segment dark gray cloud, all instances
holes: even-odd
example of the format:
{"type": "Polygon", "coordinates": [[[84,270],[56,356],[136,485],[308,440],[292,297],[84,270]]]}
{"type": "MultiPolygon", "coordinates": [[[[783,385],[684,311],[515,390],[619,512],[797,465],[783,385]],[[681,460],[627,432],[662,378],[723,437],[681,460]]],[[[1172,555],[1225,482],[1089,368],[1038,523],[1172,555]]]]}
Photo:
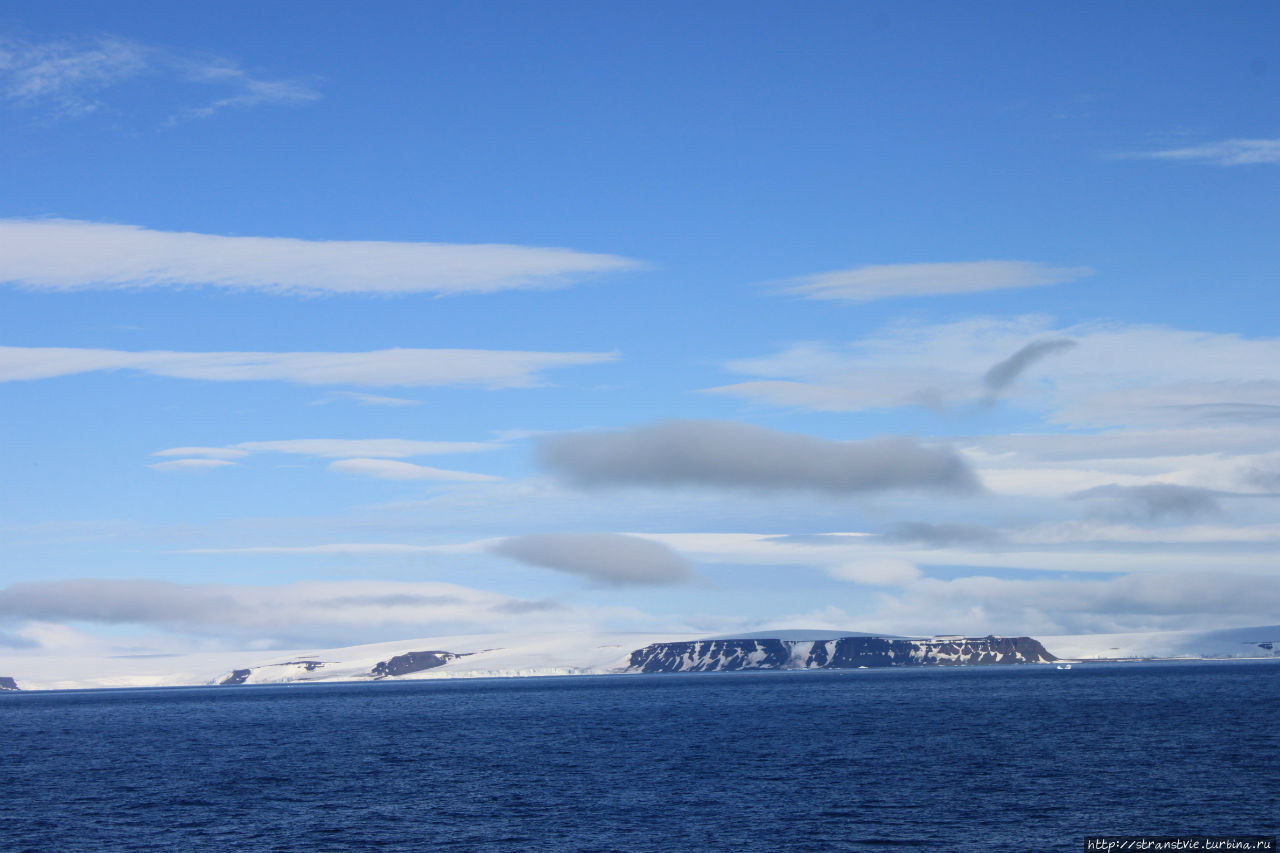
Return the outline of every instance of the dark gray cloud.
{"type": "Polygon", "coordinates": [[[1250,485],[1272,491],[1280,491],[1280,462],[1272,461],[1266,463],[1249,466],[1242,473],[1243,480],[1250,485]]]}
{"type": "Polygon", "coordinates": [[[1137,486],[1105,485],[1074,493],[1071,498],[1100,501],[1101,514],[1110,518],[1125,520],[1150,520],[1181,519],[1221,514],[1221,507],[1217,500],[1218,493],[1207,489],[1163,483],[1154,483],[1137,486]]]}
{"type": "Polygon", "coordinates": [[[841,442],[732,422],[714,421],[668,421],[626,430],[568,433],[548,437],[540,443],[542,465],[568,483],[583,487],[624,486],[674,487],[689,486],[763,490],[805,490],[844,494],[899,489],[928,489],[961,492],[979,491],[979,481],[966,462],[948,448],[926,446],[907,438],[887,438],[850,442],[841,442]]]}
{"type": "Polygon", "coordinates": [[[506,538],[490,547],[494,553],[528,564],[586,577],[609,585],[648,585],[678,583],[692,579],[694,572],[689,563],[665,545],[638,537],[611,533],[587,533],[583,534],[536,534],[506,538]]]}
{"type": "Polygon", "coordinates": [[[1054,353],[1075,347],[1077,343],[1073,340],[1065,338],[1049,338],[1027,344],[1010,356],[992,366],[984,376],[984,383],[990,394],[995,395],[1004,391],[1028,368],[1034,363],[1054,353]]]}
{"type": "Polygon", "coordinates": [[[1002,542],[1003,538],[996,530],[978,525],[951,523],[902,522],[889,526],[885,533],[885,538],[893,541],[923,545],[933,547],[944,547],[958,545],[993,545],[1002,542]]]}
{"type": "Polygon", "coordinates": [[[562,603],[548,600],[518,600],[495,604],[490,608],[492,612],[503,614],[518,615],[524,614],[566,610],[566,606],[562,603]]]}

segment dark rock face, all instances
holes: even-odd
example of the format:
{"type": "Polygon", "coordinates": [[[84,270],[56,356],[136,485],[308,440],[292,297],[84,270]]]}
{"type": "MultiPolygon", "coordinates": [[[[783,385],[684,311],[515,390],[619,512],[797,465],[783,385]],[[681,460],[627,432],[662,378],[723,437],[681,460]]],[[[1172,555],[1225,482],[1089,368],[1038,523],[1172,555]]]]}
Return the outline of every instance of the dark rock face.
{"type": "Polygon", "coordinates": [[[297,660],[276,664],[270,664],[262,667],[233,670],[229,675],[219,682],[219,685],[235,686],[245,684],[248,678],[256,671],[269,671],[278,667],[302,667],[308,674],[324,667],[325,663],[321,661],[309,660],[297,660]]]}
{"type": "Polygon", "coordinates": [[[730,639],[656,644],[631,652],[629,669],[646,673],[688,671],[710,671],[784,668],[791,657],[790,643],[775,639],[730,639]]]}
{"type": "Polygon", "coordinates": [[[301,660],[299,661],[291,661],[278,665],[282,666],[299,665],[304,667],[307,672],[312,672],[324,666],[324,663],[320,661],[301,660]]]}
{"type": "Polygon", "coordinates": [[[241,685],[245,683],[253,669],[237,669],[219,683],[221,685],[241,685]]]}
{"type": "Polygon", "coordinates": [[[725,640],[659,643],[632,652],[627,670],[642,673],[752,670],[757,669],[848,669],[864,667],[1045,663],[1057,660],[1036,640],[1026,637],[1010,638],[989,636],[981,638],[953,638],[929,640],[905,640],[874,637],[845,637],[826,641],[725,640]]]}
{"type": "Polygon", "coordinates": [[[458,654],[442,651],[422,651],[420,652],[411,652],[393,657],[388,660],[377,663],[371,671],[371,675],[378,678],[390,676],[399,676],[417,672],[441,666],[462,656],[458,654]]]}
{"type": "Polygon", "coordinates": [[[10,677],[0,677],[0,691],[18,691],[20,690],[14,678],[10,677]]]}

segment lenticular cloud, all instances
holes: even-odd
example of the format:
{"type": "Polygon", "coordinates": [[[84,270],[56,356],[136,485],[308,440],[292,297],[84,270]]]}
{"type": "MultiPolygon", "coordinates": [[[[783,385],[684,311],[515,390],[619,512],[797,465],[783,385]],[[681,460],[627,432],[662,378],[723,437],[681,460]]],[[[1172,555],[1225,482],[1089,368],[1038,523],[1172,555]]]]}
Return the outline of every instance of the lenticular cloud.
{"type": "Polygon", "coordinates": [[[771,491],[797,489],[839,494],[861,493],[895,489],[924,489],[948,491],[974,491],[981,487],[966,461],[947,448],[927,446],[908,438],[888,438],[851,442],[841,442],[731,422],[690,420],[662,422],[629,430],[568,433],[550,437],[541,443],[542,462],[548,470],[574,485],[674,487],[691,486],[771,491]]]}
{"type": "Polygon", "coordinates": [[[498,244],[461,244],[373,241],[318,241],[269,237],[234,237],[195,233],[154,231],[139,226],[56,219],[38,220],[4,219],[0,221],[0,280],[30,289],[61,290],[203,286],[303,295],[370,293],[389,295],[414,293],[459,294],[559,287],[582,275],[636,268],[639,263],[622,257],[564,249],[498,244]]]}

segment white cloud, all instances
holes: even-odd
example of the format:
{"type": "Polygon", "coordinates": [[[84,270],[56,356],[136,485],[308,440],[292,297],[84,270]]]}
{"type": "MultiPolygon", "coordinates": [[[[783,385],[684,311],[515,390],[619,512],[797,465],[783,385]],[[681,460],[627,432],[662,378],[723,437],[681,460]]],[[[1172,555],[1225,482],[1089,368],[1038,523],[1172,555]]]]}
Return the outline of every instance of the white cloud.
{"type": "MultiPolygon", "coordinates": [[[[905,542],[889,536],[864,533],[819,534],[805,537],[751,533],[638,533],[634,535],[660,542],[702,563],[806,567],[848,580],[859,580],[860,571],[868,582],[907,581],[913,576],[907,565],[927,570],[931,567],[970,567],[975,571],[1006,569],[1081,574],[1148,572],[1175,575],[1201,572],[1211,569],[1269,575],[1276,565],[1274,544],[1261,533],[1245,534],[1260,547],[1249,550],[1218,548],[1210,550],[1188,548],[1187,538],[1176,533],[1161,538],[1156,530],[1142,540],[1130,535],[1128,544],[1145,547],[1098,548],[1083,526],[1071,527],[1036,527],[1008,533],[1008,545],[981,542],[933,544],[905,542]]],[[[1243,537],[1226,530],[1217,544],[1242,541],[1243,537]]]]}
{"type": "MultiPolygon", "coordinates": [[[[241,442],[230,447],[231,452],[248,453],[272,452],[328,458],[355,457],[380,458],[405,458],[419,456],[492,451],[504,447],[501,443],[487,442],[430,441],[403,439],[326,439],[297,439],[241,442]]],[[[166,455],[170,451],[160,451],[166,455]]]]}
{"type": "Polygon", "coordinates": [[[1074,427],[1223,425],[1280,422],[1280,382],[1271,366],[1280,362],[1280,338],[1252,338],[1163,327],[1094,323],[1056,329],[1048,318],[1031,316],[1008,319],[979,318],[931,326],[902,325],[842,346],[804,342],[772,355],[729,362],[729,370],[757,377],[749,381],[707,390],[762,402],[827,411],[851,411],[919,406],[947,409],[989,403],[988,376],[992,370],[1018,361],[1001,390],[1016,405],[1045,415],[1049,421],[1074,427]],[[1050,359],[1016,359],[1036,345],[1055,347],[1050,359]],[[1075,345],[1053,344],[1055,340],[1073,340],[1075,345]]]}
{"type": "Polygon", "coordinates": [[[150,464],[149,467],[155,470],[169,472],[195,472],[206,471],[229,466],[234,466],[236,463],[222,459],[208,458],[186,458],[150,464]]]}
{"type": "Polygon", "coordinates": [[[332,391],[323,399],[315,401],[312,405],[322,405],[339,400],[348,400],[362,405],[371,406],[405,407],[423,405],[421,400],[387,396],[347,391],[332,391]]]}
{"type": "Polygon", "coordinates": [[[878,586],[901,586],[916,580],[921,576],[919,569],[910,561],[899,558],[888,557],[841,564],[829,568],[828,574],[837,579],[878,586]]]}
{"type": "MultiPolygon", "coordinates": [[[[297,80],[267,80],[252,75],[228,58],[167,49],[109,35],[96,37],[38,42],[0,36],[0,95],[10,103],[65,118],[88,114],[102,108],[104,92],[129,82],[160,81],[181,88],[180,98],[189,102],[199,97],[202,105],[181,107],[175,117],[205,118],[225,108],[301,104],[318,100],[322,96],[309,85],[297,80]],[[207,101],[207,90],[222,92],[214,101],[207,101]]],[[[153,92],[147,101],[159,100],[153,92]]]]}
{"type": "Polygon", "coordinates": [[[211,447],[185,446],[166,449],[156,452],[151,455],[169,457],[177,456],[184,457],[202,457],[215,460],[220,459],[228,460],[242,458],[249,455],[248,451],[224,447],[211,447]]]}
{"type": "Polygon", "coordinates": [[[448,482],[493,482],[501,479],[498,477],[475,473],[440,469],[391,459],[355,458],[334,461],[327,466],[330,471],[393,480],[424,480],[448,482]]]}
{"type": "Polygon", "coordinates": [[[1221,166],[1272,164],[1280,163],[1280,138],[1261,138],[1257,139],[1231,139],[1210,142],[1192,146],[1137,153],[1126,156],[1134,158],[1153,159],[1203,163],[1221,166]]]}
{"type": "Polygon", "coordinates": [[[1280,524],[1273,523],[1238,526],[1195,524],[1181,524],[1169,527],[1145,527],[1129,524],[1090,519],[1082,521],[1047,522],[1016,530],[1007,531],[1006,536],[1011,543],[1045,545],[1104,543],[1174,545],[1227,546],[1245,544],[1280,546],[1280,524]]]}
{"type": "Polygon", "coordinates": [[[479,540],[475,542],[458,545],[419,545],[399,543],[332,543],[297,546],[256,546],[233,548],[195,548],[179,550],[173,553],[194,554],[267,554],[290,555],[394,555],[418,553],[475,553],[484,550],[492,540],[479,540]]]}
{"type": "Polygon", "coordinates": [[[426,386],[474,385],[493,389],[539,386],[543,382],[539,372],[553,368],[601,363],[617,359],[612,353],[572,353],[447,349],[395,349],[365,352],[214,352],[126,351],[98,349],[0,347],[0,381],[35,380],[107,370],[131,370],[159,376],[212,381],[285,381],[305,385],[426,386]]]}
{"type": "Polygon", "coordinates": [[[33,290],[134,289],[197,286],[301,295],[369,293],[388,295],[419,293],[447,295],[559,287],[582,275],[637,268],[638,263],[618,256],[519,245],[368,241],[320,241],[273,237],[239,237],[151,230],[139,226],[56,219],[42,220],[0,219],[0,280],[33,290]]]}
{"type": "Polygon", "coordinates": [[[957,632],[971,634],[1058,634],[1124,632],[1184,629],[1211,629],[1272,623],[1280,603],[1280,577],[1220,573],[1201,572],[1170,576],[1159,573],[1138,573],[1107,579],[1051,580],[1016,580],[977,576],[946,581],[926,578],[878,599],[874,614],[863,622],[867,629],[917,633],[957,632]]]}
{"type": "Polygon", "coordinates": [[[832,271],[796,278],[787,282],[786,291],[813,299],[844,300],[858,302],[908,296],[944,295],[1044,286],[1071,281],[1093,273],[1088,267],[1051,267],[1043,264],[1019,261],[979,261],[971,262],[921,263],[865,266],[851,269],[832,271]]]}
{"type": "Polygon", "coordinates": [[[224,460],[241,459],[256,453],[277,453],[336,459],[328,466],[330,471],[395,480],[427,480],[476,483],[499,481],[497,476],[441,469],[392,460],[418,456],[492,451],[504,447],[498,442],[429,441],[389,438],[385,439],[298,439],[244,442],[226,447],[177,447],[156,451],[153,456],[169,457],[174,456],[191,457],[169,462],[157,463],[149,466],[158,470],[207,469],[233,463],[224,460]]]}
{"type": "MultiPolygon", "coordinates": [[[[1244,495],[1261,496],[1275,490],[1275,484],[1264,475],[1279,464],[1280,455],[1270,451],[1280,439],[1275,427],[1243,425],[1238,426],[1113,430],[1099,433],[986,435],[953,439],[991,492],[1049,499],[1114,484],[1133,488],[1159,483],[1204,488],[1244,495]]],[[[1059,507],[1051,512],[1059,516],[1066,508],[1059,507]]]]}
{"type": "Polygon", "coordinates": [[[255,79],[233,63],[226,60],[200,61],[187,60],[179,63],[189,80],[214,85],[222,85],[232,90],[233,94],[218,98],[205,106],[184,108],[175,118],[207,118],[226,108],[240,108],[264,105],[298,105],[320,100],[320,94],[309,85],[295,80],[267,80],[255,79]]]}
{"type": "Polygon", "coordinates": [[[78,44],[62,41],[34,43],[7,38],[0,40],[0,89],[7,100],[25,106],[52,105],[62,114],[86,113],[96,109],[95,92],[141,74],[148,66],[148,50],[135,43],[121,39],[106,37],[78,44]]]}

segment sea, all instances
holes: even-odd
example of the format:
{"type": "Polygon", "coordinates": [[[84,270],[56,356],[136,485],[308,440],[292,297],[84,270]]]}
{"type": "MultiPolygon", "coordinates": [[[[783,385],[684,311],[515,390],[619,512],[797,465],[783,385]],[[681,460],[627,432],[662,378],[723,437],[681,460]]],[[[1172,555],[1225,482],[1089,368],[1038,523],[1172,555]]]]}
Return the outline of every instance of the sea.
{"type": "Polygon", "coordinates": [[[1275,835],[1280,832],[1280,662],[1177,662],[943,668],[603,676],[16,693],[0,695],[0,850],[11,851],[879,851],[1081,851],[1087,835],[1275,835]]]}

